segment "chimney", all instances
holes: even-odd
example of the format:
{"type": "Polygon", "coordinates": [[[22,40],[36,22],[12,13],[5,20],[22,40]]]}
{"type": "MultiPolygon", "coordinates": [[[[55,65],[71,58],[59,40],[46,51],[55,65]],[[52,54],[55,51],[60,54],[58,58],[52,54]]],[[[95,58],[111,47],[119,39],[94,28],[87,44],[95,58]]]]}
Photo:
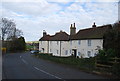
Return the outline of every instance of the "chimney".
{"type": "Polygon", "coordinates": [[[94,25],[93,23],[92,28],[95,28],[96,26],[94,21],[94,25]]]}
{"type": "Polygon", "coordinates": [[[72,23],[71,26],[70,28],[72,28],[72,23]]]}
{"type": "Polygon", "coordinates": [[[60,32],[63,32],[61,29],[60,32]]]}
{"type": "Polygon", "coordinates": [[[47,34],[45,30],[43,30],[43,37],[47,35],[47,34]]]}
{"type": "Polygon", "coordinates": [[[70,35],[72,35],[76,34],[76,30],[75,23],[73,24],[73,28],[71,23],[70,31],[70,35]]]}
{"type": "Polygon", "coordinates": [[[75,22],[74,24],[74,29],[75,27],[75,22]]]}

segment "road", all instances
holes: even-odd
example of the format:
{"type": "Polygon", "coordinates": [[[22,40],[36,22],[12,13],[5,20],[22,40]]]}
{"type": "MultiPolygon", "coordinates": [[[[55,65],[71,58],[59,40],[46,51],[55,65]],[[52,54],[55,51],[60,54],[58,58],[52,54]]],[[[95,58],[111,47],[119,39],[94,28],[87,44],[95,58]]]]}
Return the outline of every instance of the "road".
{"type": "Polygon", "coordinates": [[[81,70],[74,69],[67,66],[64,66],[56,63],[41,59],[37,58],[33,56],[28,52],[24,53],[15,53],[7,54],[3,56],[3,73],[2,78],[5,79],[57,79],[61,80],[70,79],[107,79],[104,77],[93,74],[88,73],[80,71],[81,70]]]}

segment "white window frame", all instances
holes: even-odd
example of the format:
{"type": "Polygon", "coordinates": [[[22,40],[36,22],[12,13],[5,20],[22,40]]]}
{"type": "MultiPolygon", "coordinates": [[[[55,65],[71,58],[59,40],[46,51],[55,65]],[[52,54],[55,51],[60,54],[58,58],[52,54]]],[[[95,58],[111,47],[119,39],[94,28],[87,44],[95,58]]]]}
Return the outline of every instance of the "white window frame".
{"type": "Polygon", "coordinates": [[[65,53],[65,55],[68,55],[68,50],[66,50],[65,53]]]}
{"type": "Polygon", "coordinates": [[[81,43],[81,40],[78,40],[78,45],[82,44],[81,43]]]}
{"type": "Polygon", "coordinates": [[[78,52],[78,56],[81,56],[81,52],[78,52]]]}
{"type": "Polygon", "coordinates": [[[70,48],[70,53],[71,55],[72,51],[70,48]]]}
{"type": "Polygon", "coordinates": [[[91,40],[87,40],[88,47],[89,46],[91,46],[91,40]]]}
{"type": "Polygon", "coordinates": [[[59,41],[57,41],[57,45],[59,45],[59,41]]]}

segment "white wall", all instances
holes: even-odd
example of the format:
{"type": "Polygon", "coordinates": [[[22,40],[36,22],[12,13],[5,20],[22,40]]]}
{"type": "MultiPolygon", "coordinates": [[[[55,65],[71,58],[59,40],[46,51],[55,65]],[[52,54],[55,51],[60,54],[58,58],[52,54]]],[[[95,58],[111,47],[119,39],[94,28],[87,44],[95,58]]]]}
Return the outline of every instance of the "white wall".
{"type": "Polygon", "coordinates": [[[49,51],[51,54],[52,52],[54,56],[60,56],[60,41],[50,41],[49,46],[49,51]]]}
{"type": "Polygon", "coordinates": [[[102,50],[103,46],[103,40],[101,39],[91,39],[91,46],[88,46],[88,40],[80,40],[81,41],[79,46],[79,43],[78,45],[79,40],[66,41],[43,41],[41,42],[40,40],[39,45],[39,51],[40,49],[43,53],[42,48],[46,49],[44,51],[44,53],[53,53],[54,56],[64,56],[62,57],[70,56],[72,53],[72,49],[76,49],[77,51],[77,57],[78,55],[81,59],[81,55],[83,58],[89,58],[88,53],[89,50],[90,52],[90,56],[93,57],[97,51],[96,48],[97,50],[97,46],[101,47],[102,50]],[[49,52],[48,49],[48,43],[49,45],[49,52]],[[61,53],[60,50],[60,46],[61,48],[61,53]]]}
{"type": "Polygon", "coordinates": [[[103,40],[101,39],[91,39],[91,46],[88,46],[88,40],[80,40],[81,41],[79,46],[79,43],[78,45],[79,40],[73,40],[72,41],[72,46],[70,42],[70,49],[77,49],[77,56],[81,57],[82,54],[82,57],[87,58],[88,58],[88,51],[92,52],[91,53],[91,57],[93,57],[97,51],[96,48],[97,50],[97,46],[101,47],[102,50],[103,46],[103,40]],[[80,55],[78,55],[78,52],[80,52],[80,55]]]}
{"type": "Polygon", "coordinates": [[[50,41],[49,46],[50,46],[49,50],[51,54],[52,52],[54,56],[69,56],[69,41],[50,41]],[[66,50],[68,50],[68,53],[66,55],[66,50]]]}
{"type": "Polygon", "coordinates": [[[48,41],[39,41],[39,50],[43,53],[48,53],[48,41]],[[44,48],[44,52],[43,49],[42,48],[44,48]]]}
{"type": "Polygon", "coordinates": [[[64,57],[72,55],[70,53],[70,46],[69,41],[62,41],[61,44],[61,49],[62,53],[60,54],[64,57]]]}

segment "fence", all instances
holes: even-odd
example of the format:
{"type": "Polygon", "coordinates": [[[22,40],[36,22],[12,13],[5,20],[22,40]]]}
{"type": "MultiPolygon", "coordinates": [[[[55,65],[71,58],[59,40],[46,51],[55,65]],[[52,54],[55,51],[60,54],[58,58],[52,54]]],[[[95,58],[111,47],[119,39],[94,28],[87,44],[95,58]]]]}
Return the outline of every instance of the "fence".
{"type": "Polygon", "coordinates": [[[107,59],[107,61],[102,60],[104,61],[100,60],[98,59],[100,58],[96,58],[95,63],[96,68],[113,68],[111,67],[115,64],[119,64],[120,62],[120,58],[114,57],[116,58],[111,58],[107,59]]]}
{"type": "Polygon", "coordinates": [[[105,61],[102,60],[98,58],[95,59],[95,68],[99,71],[103,73],[109,75],[107,74],[112,75],[116,75],[114,76],[118,78],[119,76],[120,78],[120,58],[114,57],[116,58],[109,58],[105,61]]]}

